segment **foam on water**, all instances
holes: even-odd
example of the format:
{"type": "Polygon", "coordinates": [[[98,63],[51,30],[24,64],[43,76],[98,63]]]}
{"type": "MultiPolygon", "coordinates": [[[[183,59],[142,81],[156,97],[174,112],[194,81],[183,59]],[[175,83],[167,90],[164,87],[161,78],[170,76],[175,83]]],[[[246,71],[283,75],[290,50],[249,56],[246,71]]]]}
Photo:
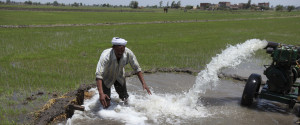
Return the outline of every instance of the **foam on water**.
{"type": "Polygon", "coordinates": [[[82,124],[82,121],[92,121],[98,119],[105,119],[122,122],[126,124],[140,124],[138,125],[147,124],[183,124],[185,119],[201,118],[210,116],[206,108],[199,103],[197,101],[199,97],[199,93],[205,93],[206,90],[214,87],[217,85],[218,77],[217,72],[224,67],[233,67],[238,65],[245,59],[253,54],[256,50],[264,48],[267,44],[267,42],[256,39],[248,40],[244,43],[233,46],[229,45],[228,47],[215,57],[213,57],[211,62],[207,64],[205,69],[200,72],[197,77],[194,85],[187,93],[169,94],[157,94],[152,90],[153,95],[149,96],[144,94],[138,93],[129,92],[129,105],[125,106],[121,104],[123,103],[117,98],[119,97],[112,86],[112,102],[111,106],[107,109],[103,109],[99,101],[99,95],[96,87],[88,91],[94,91],[95,95],[90,99],[84,100],[85,112],[77,111],[76,110],[72,118],[68,119],[67,124],[82,124]]]}
{"type": "Polygon", "coordinates": [[[95,88],[90,89],[89,91],[94,91],[95,95],[90,99],[84,101],[85,112],[76,111],[71,119],[68,119],[67,123],[68,125],[75,124],[83,124],[80,122],[89,120],[90,121],[94,120],[98,118],[115,120],[120,121],[127,124],[140,124],[138,125],[148,124],[149,121],[155,124],[164,123],[174,124],[176,123],[180,124],[181,123],[180,119],[195,118],[205,117],[209,116],[209,115],[204,107],[200,106],[193,108],[186,105],[186,102],[182,102],[182,98],[185,98],[185,95],[181,94],[176,95],[168,94],[156,94],[153,92],[151,96],[149,96],[142,94],[138,94],[129,92],[130,95],[129,100],[129,105],[127,106],[122,105],[122,102],[118,98],[118,96],[112,86],[112,92],[111,99],[112,97],[112,102],[111,106],[107,109],[103,109],[99,101],[99,95],[97,89],[95,88]]]}

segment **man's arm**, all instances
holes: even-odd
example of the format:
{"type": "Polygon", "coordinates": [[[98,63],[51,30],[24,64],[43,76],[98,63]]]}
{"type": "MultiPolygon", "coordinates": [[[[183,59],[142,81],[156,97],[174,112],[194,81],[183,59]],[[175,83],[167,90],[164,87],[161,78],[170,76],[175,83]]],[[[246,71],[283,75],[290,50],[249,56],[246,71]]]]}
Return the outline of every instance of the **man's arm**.
{"type": "Polygon", "coordinates": [[[129,62],[132,68],[135,72],[136,73],[137,73],[139,79],[143,87],[143,90],[145,90],[145,88],[150,96],[152,94],[147,85],[145,81],[144,80],[143,73],[142,75],[141,69],[135,55],[133,53],[130,49],[127,49],[129,54],[129,62]]]}
{"type": "Polygon", "coordinates": [[[102,82],[103,84],[102,79],[96,79],[97,86],[99,93],[99,99],[104,108],[108,107],[110,105],[108,103],[110,102],[106,102],[106,98],[110,99],[109,98],[108,95],[104,94],[102,84],[102,82]]]}
{"type": "Polygon", "coordinates": [[[152,94],[146,83],[145,83],[143,75],[141,71],[140,70],[137,74],[140,81],[143,87],[143,90],[145,90],[145,88],[150,96],[152,94]]]}

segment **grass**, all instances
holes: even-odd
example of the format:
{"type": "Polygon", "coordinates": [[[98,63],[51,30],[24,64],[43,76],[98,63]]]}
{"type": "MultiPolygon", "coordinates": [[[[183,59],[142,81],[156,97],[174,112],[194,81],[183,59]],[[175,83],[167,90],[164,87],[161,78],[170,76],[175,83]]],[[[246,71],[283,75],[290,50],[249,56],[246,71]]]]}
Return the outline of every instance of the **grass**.
{"type": "Polygon", "coordinates": [[[289,12],[279,12],[269,11],[263,12],[241,11],[207,11],[191,10],[186,13],[179,9],[171,9],[168,14],[163,13],[163,11],[153,12],[64,12],[58,11],[60,12],[50,11],[24,11],[2,10],[0,12],[0,25],[37,25],[60,24],[84,24],[107,23],[142,22],[162,21],[195,20],[193,21],[204,20],[209,20],[232,19],[244,19],[274,17],[284,17],[295,16],[300,15],[300,11],[296,11],[288,13],[289,12]]]}
{"type": "MultiPolygon", "coordinates": [[[[24,28],[0,28],[0,117],[0,124],[23,122],[18,118],[22,114],[28,113],[32,110],[24,110],[24,107],[28,107],[33,110],[39,108],[34,101],[26,105],[21,104],[25,98],[38,91],[51,92],[55,92],[61,94],[76,88],[81,84],[87,84],[94,83],[95,75],[94,75],[97,62],[102,51],[107,48],[111,47],[111,42],[112,37],[117,36],[125,38],[128,42],[127,47],[131,49],[135,54],[143,70],[154,68],[167,67],[172,67],[202,69],[210,60],[214,56],[219,53],[229,44],[234,45],[238,43],[242,43],[248,39],[256,38],[263,39],[270,41],[299,45],[300,31],[297,27],[300,27],[300,17],[292,17],[288,18],[253,20],[211,22],[177,23],[147,24],[123,25],[93,26],[73,27],[24,28]]],[[[168,15],[159,12],[121,13],[116,12],[112,13],[76,12],[46,12],[24,11],[12,11],[0,10],[0,19],[1,25],[20,25],[70,23],[78,23],[82,24],[86,23],[111,22],[132,22],[165,20],[188,20],[198,17],[202,19],[215,19],[267,17],[279,15],[281,16],[300,15],[300,12],[289,13],[265,12],[244,12],[240,11],[235,13],[218,11],[216,12],[194,11],[189,13],[184,13],[178,10],[172,10],[168,15]],[[107,15],[104,19],[99,15],[107,15]],[[122,17],[117,19],[118,15],[122,17]]],[[[36,99],[44,103],[50,97],[46,94],[36,99]]]]}
{"type": "Polygon", "coordinates": [[[155,67],[190,67],[200,69],[209,61],[211,57],[220,52],[220,50],[225,48],[227,43],[234,44],[253,38],[265,39],[278,42],[294,42],[299,39],[297,29],[291,30],[300,19],[296,18],[288,19],[274,19],[254,21],[231,21],[219,23],[220,22],[193,23],[171,24],[148,24],[134,25],[112,26],[66,27],[10,29],[1,29],[1,38],[3,38],[1,42],[1,69],[3,69],[1,75],[4,79],[0,79],[3,87],[29,89],[29,85],[32,88],[52,88],[55,90],[65,90],[72,89],[79,84],[93,81],[95,66],[102,51],[111,46],[110,39],[114,36],[118,36],[126,38],[129,42],[128,47],[134,51],[144,69],[149,69],[155,67]],[[14,82],[22,84],[9,84],[14,82]],[[163,31],[158,33],[154,31],[163,31]]]}

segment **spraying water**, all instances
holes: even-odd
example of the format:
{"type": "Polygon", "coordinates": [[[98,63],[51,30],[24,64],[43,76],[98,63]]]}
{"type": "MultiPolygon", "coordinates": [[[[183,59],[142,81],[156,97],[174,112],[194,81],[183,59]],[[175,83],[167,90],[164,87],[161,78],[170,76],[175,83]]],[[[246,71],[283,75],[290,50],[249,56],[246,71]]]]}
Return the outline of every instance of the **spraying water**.
{"type": "Polygon", "coordinates": [[[238,65],[244,60],[252,55],[254,52],[267,46],[267,41],[263,40],[264,41],[257,39],[250,39],[252,40],[248,40],[242,44],[238,44],[234,46],[229,45],[228,44],[227,49],[223,50],[221,54],[217,54],[217,56],[212,58],[211,62],[205,66],[207,67],[199,73],[198,74],[196,81],[193,87],[194,88],[191,88],[187,94],[189,98],[188,98],[192,105],[192,106],[196,106],[193,104],[196,104],[198,98],[198,94],[201,93],[205,93],[207,89],[210,89],[216,86],[219,79],[218,76],[218,71],[223,68],[226,67],[234,67],[238,65]]]}
{"type": "MultiPolygon", "coordinates": [[[[211,62],[207,64],[205,69],[198,74],[196,81],[192,88],[188,92],[184,93],[180,93],[172,94],[168,93],[160,94],[156,94],[153,90],[153,95],[147,97],[144,93],[146,92],[129,92],[129,105],[127,106],[122,105],[122,102],[118,98],[117,92],[114,92],[114,88],[112,88],[112,102],[111,106],[107,109],[103,109],[99,101],[99,96],[98,92],[96,88],[89,90],[95,92],[95,95],[90,99],[85,100],[84,104],[85,108],[85,112],[76,111],[71,119],[68,119],[67,124],[86,124],[88,123],[93,124],[101,122],[103,123],[103,119],[116,121],[127,124],[181,124],[185,122],[185,119],[196,119],[211,116],[207,110],[201,103],[197,103],[200,94],[205,93],[207,89],[211,89],[217,85],[218,78],[217,74],[219,70],[225,67],[233,67],[238,65],[245,59],[253,54],[256,50],[264,48],[267,44],[267,42],[256,39],[248,40],[242,44],[238,44],[234,46],[229,45],[226,50],[223,51],[215,57],[213,57],[211,62]]],[[[130,86],[130,83],[127,84],[130,86]]]]}

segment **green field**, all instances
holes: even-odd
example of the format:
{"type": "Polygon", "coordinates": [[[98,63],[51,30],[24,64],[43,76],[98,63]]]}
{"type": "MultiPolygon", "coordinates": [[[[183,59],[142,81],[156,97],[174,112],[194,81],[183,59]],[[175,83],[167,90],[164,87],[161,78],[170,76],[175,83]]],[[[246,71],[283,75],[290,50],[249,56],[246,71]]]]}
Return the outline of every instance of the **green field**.
{"type": "MultiPolygon", "coordinates": [[[[165,21],[175,21],[190,20],[194,21],[230,19],[251,19],[271,17],[277,17],[298,16],[300,15],[300,11],[286,12],[264,11],[266,12],[248,11],[243,10],[235,11],[209,11],[189,10],[188,12],[178,9],[170,9],[168,14],[163,13],[162,9],[137,9],[138,12],[119,12],[117,11],[125,10],[132,11],[135,9],[123,8],[124,9],[116,8],[105,8],[101,9],[89,8],[81,8],[86,10],[93,9],[100,11],[115,10],[116,12],[78,12],[68,11],[71,9],[81,9],[75,7],[71,8],[69,7],[64,8],[65,11],[9,11],[0,11],[0,25],[35,25],[58,24],[83,24],[106,23],[142,22],[165,21]]],[[[58,9],[62,9],[62,7],[52,7],[53,10],[58,9]]],[[[35,9],[48,9],[44,7],[42,7],[35,9]]]]}
{"type": "Polygon", "coordinates": [[[95,75],[94,75],[97,62],[102,51],[107,48],[111,47],[111,42],[112,37],[116,36],[124,38],[128,41],[127,47],[131,49],[135,54],[143,70],[165,67],[170,68],[174,67],[181,68],[191,68],[199,70],[203,69],[213,56],[219,53],[229,44],[234,45],[238,43],[242,43],[248,39],[256,38],[271,41],[291,44],[296,45],[300,45],[300,12],[280,12],[268,11],[264,12],[246,11],[202,11],[196,10],[185,13],[181,10],[170,10],[170,13],[166,14],[157,9],[152,12],[64,12],[42,11],[28,11],[0,10],[0,25],[28,25],[71,24],[106,23],[129,22],[177,21],[188,20],[213,20],[205,22],[175,23],[142,24],[87,26],[46,27],[16,28],[0,28],[0,120],[0,124],[19,123],[24,121],[23,116],[39,108],[47,99],[51,98],[51,94],[47,93],[55,93],[62,94],[68,91],[76,89],[81,84],[89,84],[94,83],[95,75]],[[42,91],[46,93],[37,99],[25,105],[21,103],[25,100],[25,98],[38,91],[42,91]],[[216,21],[223,19],[252,19],[250,20],[239,20],[216,21]]]}

